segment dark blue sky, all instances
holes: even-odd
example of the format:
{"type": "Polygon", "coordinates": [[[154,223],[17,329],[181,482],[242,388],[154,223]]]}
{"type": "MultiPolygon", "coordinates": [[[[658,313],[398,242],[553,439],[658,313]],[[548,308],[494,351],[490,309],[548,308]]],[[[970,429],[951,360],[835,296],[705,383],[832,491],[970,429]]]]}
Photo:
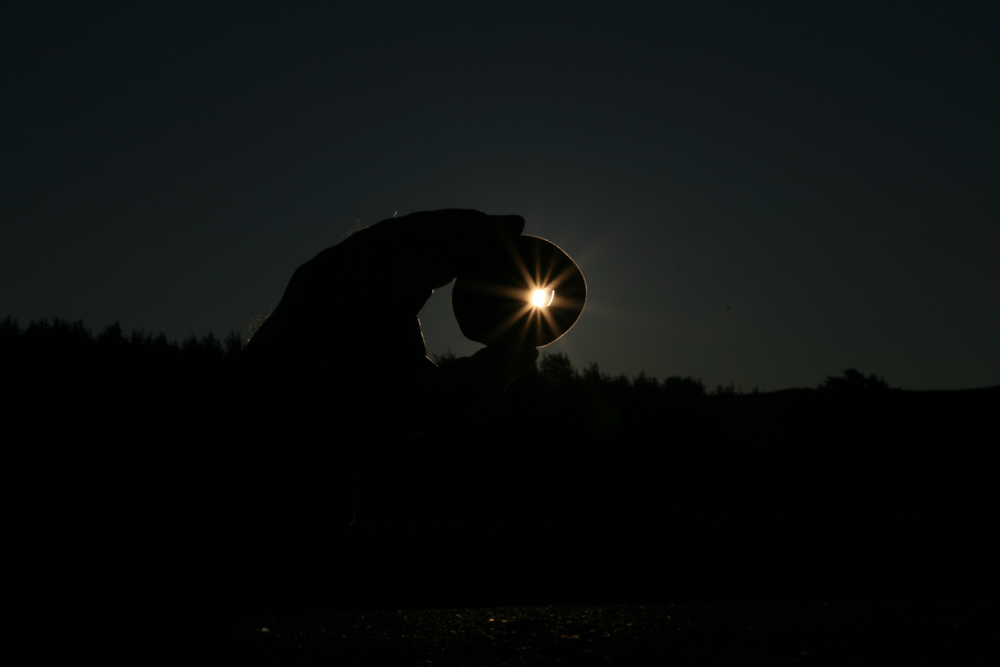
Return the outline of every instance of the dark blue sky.
{"type": "MultiPolygon", "coordinates": [[[[81,318],[95,331],[114,321],[174,337],[241,330],[276,305],[294,268],[361,225],[419,210],[458,207],[524,215],[527,233],[551,239],[577,260],[589,281],[589,305],[574,331],[546,350],[566,351],[578,366],[595,360],[608,373],[679,375],[763,390],[812,385],[850,366],[911,389],[975,387],[1000,384],[1000,47],[1000,5],[992,3],[538,3],[254,3],[3,3],[0,17],[0,316],[81,318]]],[[[450,287],[437,292],[421,315],[429,352],[471,353],[479,346],[462,338],[450,310],[450,287]]]]}

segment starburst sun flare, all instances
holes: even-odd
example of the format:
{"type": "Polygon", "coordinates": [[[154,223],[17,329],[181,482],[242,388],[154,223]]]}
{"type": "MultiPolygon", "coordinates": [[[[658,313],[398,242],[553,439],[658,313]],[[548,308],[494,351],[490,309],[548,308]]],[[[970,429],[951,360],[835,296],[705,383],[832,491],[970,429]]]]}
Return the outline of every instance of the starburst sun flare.
{"type": "Polygon", "coordinates": [[[555,291],[550,289],[537,289],[532,292],[530,300],[531,304],[536,307],[548,307],[552,302],[555,295],[555,291]]]}

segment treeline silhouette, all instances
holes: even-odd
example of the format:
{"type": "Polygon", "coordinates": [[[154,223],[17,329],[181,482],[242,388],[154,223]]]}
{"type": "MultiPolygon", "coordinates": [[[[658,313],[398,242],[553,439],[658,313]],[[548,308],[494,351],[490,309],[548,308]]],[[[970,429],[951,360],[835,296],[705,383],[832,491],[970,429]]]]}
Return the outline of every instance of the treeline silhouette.
{"type": "MultiPolygon", "coordinates": [[[[874,412],[905,413],[917,423],[944,420],[951,410],[963,403],[975,412],[975,392],[907,392],[892,388],[881,377],[852,369],[827,377],[815,387],[764,393],[755,388],[747,393],[733,384],[708,389],[699,378],[671,376],[662,380],[642,373],[634,377],[604,374],[596,362],[578,370],[566,354],[544,353],[536,364],[518,378],[496,404],[467,415],[452,414],[427,432],[437,437],[455,429],[455,423],[479,422],[484,431],[501,433],[510,424],[524,437],[572,442],[573,449],[586,449],[590,442],[610,438],[669,438],[691,451],[708,440],[743,440],[761,435],[752,426],[776,426],[782,432],[801,427],[803,437],[840,444],[852,428],[870,438],[881,429],[879,424],[860,424],[858,419],[870,421],[874,412]],[[931,411],[915,407],[934,399],[931,411]]],[[[84,324],[54,317],[33,321],[23,328],[9,314],[0,324],[0,351],[5,377],[3,385],[8,406],[21,406],[29,415],[40,405],[60,401],[65,412],[103,399],[108,406],[164,400],[164,408],[177,409],[176,401],[186,393],[210,391],[191,379],[205,368],[236,356],[246,341],[234,330],[221,340],[211,333],[176,341],[139,329],[126,334],[117,320],[94,335],[84,324]]],[[[454,353],[434,356],[439,366],[454,362],[454,353]]],[[[960,424],[952,423],[947,427],[961,430],[960,424]]],[[[559,448],[550,442],[545,451],[559,448]]]]}
{"type": "MultiPolygon", "coordinates": [[[[95,335],[80,322],[48,317],[22,327],[9,315],[0,324],[0,357],[4,367],[3,394],[12,461],[43,462],[53,473],[91,467],[143,469],[149,461],[169,459],[187,472],[216,459],[226,437],[259,459],[280,452],[270,441],[311,440],[316,451],[356,448],[359,514],[374,520],[432,511],[438,498],[425,492],[430,479],[437,489],[465,489],[474,496],[508,479],[524,485],[523,503],[536,505],[552,494],[571,498],[579,513],[587,513],[596,496],[584,487],[652,494],[645,502],[650,507],[662,505],[661,489],[668,487],[672,504],[704,505],[724,500],[729,493],[709,492],[697,480],[710,477],[734,490],[747,484],[735,478],[754,468],[753,504],[781,506],[788,496],[775,490],[795,487],[821,504],[829,502],[804,475],[839,470],[839,474],[870,477],[867,493],[859,487],[849,500],[856,505],[877,492],[879,470],[888,475],[898,451],[929,464],[941,451],[911,443],[917,435],[968,441],[979,428],[992,396],[924,396],[891,388],[882,378],[850,369],[811,388],[766,392],[721,385],[710,391],[699,378],[608,375],[595,362],[577,370],[567,355],[546,353],[493,404],[467,414],[447,409],[418,430],[397,424],[391,405],[378,424],[327,408],[289,432],[283,412],[299,410],[299,404],[273,405],[274,393],[255,402],[249,398],[263,393],[266,377],[218,383],[205,371],[237,356],[245,343],[235,330],[223,338],[191,335],[179,342],[138,329],[126,334],[117,321],[95,335]],[[392,446],[379,444],[379,432],[393,425],[392,446]]],[[[925,506],[937,492],[895,499],[925,506]]],[[[451,352],[435,358],[440,365],[452,363],[451,352]]],[[[148,469],[118,477],[149,477],[148,469]]]]}
{"type": "Polygon", "coordinates": [[[5,362],[16,367],[36,363],[50,365],[67,364],[71,366],[96,362],[154,367],[170,365],[189,368],[202,363],[221,360],[242,350],[243,341],[237,331],[231,331],[222,341],[210,333],[200,338],[193,333],[180,342],[169,340],[163,332],[155,335],[139,328],[126,335],[118,321],[107,326],[95,336],[80,320],[74,322],[57,317],[32,320],[23,330],[17,321],[8,314],[0,324],[0,350],[5,362]]]}
{"type": "MultiPolygon", "coordinates": [[[[466,426],[429,439],[431,448],[452,445],[444,460],[465,457],[476,462],[483,476],[519,486],[525,512],[548,496],[567,498],[574,515],[593,516],[625,502],[630,508],[627,520],[655,517],[663,511],[790,510],[840,514],[858,512],[930,512],[960,505],[967,515],[994,511],[993,495],[979,466],[996,460],[997,450],[986,443],[1000,440],[1000,428],[992,416],[1000,407],[1000,387],[979,390],[930,392],[908,391],[891,387],[882,377],[852,369],[825,378],[814,387],[764,392],[720,385],[709,391],[699,378],[673,376],[662,380],[642,374],[632,378],[603,374],[596,362],[577,370],[565,354],[543,354],[536,366],[517,378],[498,402],[466,418],[466,426]],[[474,446],[457,433],[479,433],[474,446]]],[[[448,363],[452,355],[444,355],[438,362],[448,363]]],[[[474,496],[477,481],[467,491],[474,496]]],[[[415,455],[409,466],[420,465],[415,455]]]]}
{"type": "MultiPolygon", "coordinates": [[[[269,433],[261,416],[279,409],[240,398],[261,390],[243,384],[206,382],[205,370],[239,354],[244,342],[239,334],[190,336],[179,342],[140,330],[126,334],[117,321],[94,335],[82,323],[56,318],[33,321],[23,328],[10,315],[0,323],[0,357],[4,366],[3,392],[12,460],[44,460],[52,470],[114,464],[125,451],[185,450],[189,468],[209,459],[212,448],[199,443],[224,431],[234,440],[257,439],[258,456],[266,456],[267,439],[310,438],[334,448],[365,441],[358,457],[359,513],[375,520],[434,511],[438,497],[425,491],[428,486],[487,497],[493,484],[517,483],[524,506],[536,506],[552,495],[566,497],[580,515],[596,510],[600,493],[628,492],[645,508],[660,508],[668,497],[673,506],[716,506],[743,492],[754,507],[787,507],[791,496],[825,512],[873,506],[921,510],[987,493],[970,483],[983,469],[968,464],[995,455],[984,444],[996,440],[998,389],[919,393],[893,388],[881,377],[851,369],[825,378],[814,387],[765,392],[721,385],[709,390],[699,378],[608,375],[594,362],[579,370],[565,354],[546,353],[493,404],[466,414],[447,409],[418,431],[394,424],[393,447],[379,444],[378,429],[394,423],[390,405],[381,426],[334,412],[320,424],[302,424],[298,432],[269,433]],[[932,471],[937,481],[928,487],[925,477],[932,471]],[[95,440],[82,445],[81,432],[95,440]]],[[[455,361],[451,352],[435,358],[441,366],[455,361]]]]}
{"type": "MultiPolygon", "coordinates": [[[[17,320],[8,315],[0,324],[0,354],[8,375],[24,375],[23,380],[47,383],[59,376],[65,379],[85,372],[90,380],[143,373],[180,377],[208,363],[222,361],[239,353],[246,341],[235,329],[221,339],[210,333],[200,337],[192,333],[181,341],[169,340],[163,332],[155,335],[139,328],[126,334],[118,321],[108,325],[95,336],[81,321],[71,321],[57,317],[34,320],[22,329],[17,320]]],[[[577,402],[598,410],[598,419],[607,418],[607,410],[630,412],[658,406],[662,402],[682,402],[713,397],[743,395],[743,390],[730,383],[708,390],[700,378],[671,376],[661,380],[643,373],[631,378],[623,374],[614,376],[601,372],[598,363],[592,361],[585,369],[577,370],[565,353],[544,353],[535,366],[516,382],[515,388],[530,401],[556,399],[562,404],[577,402]]],[[[817,387],[823,390],[848,393],[886,391],[891,387],[877,375],[866,376],[854,369],[847,369],[842,376],[829,376],[817,387]]],[[[455,355],[450,352],[433,357],[440,366],[454,361],[455,355]]],[[[762,393],[755,387],[753,394],[762,393]]]]}
{"type": "MultiPolygon", "coordinates": [[[[243,347],[240,335],[189,337],[179,342],[143,331],[124,332],[117,321],[94,335],[80,322],[45,318],[22,327],[9,316],[0,323],[0,357],[6,487],[11,494],[8,529],[20,560],[8,569],[23,573],[23,599],[45,600],[73,590],[62,625],[74,625],[79,616],[116,613],[163,599],[175,601],[151,627],[169,627],[168,610],[199,607],[203,590],[206,608],[224,598],[237,608],[247,596],[305,571],[309,554],[329,554],[329,542],[354,520],[351,534],[374,535],[385,525],[425,525],[428,517],[475,526],[514,526],[524,550],[536,544],[618,558],[617,543],[640,551],[648,535],[713,545],[715,566],[732,540],[764,544],[780,540],[745,517],[768,512],[802,514],[798,529],[820,545],[830,524],[850,516],[947,513],[993,520],[998,501],[995,480],[1000,434],[1000,388],[946,392],[915,392],[892,388],[879,376],[849,369],[811,387],[768,392],[721,385],[709,390],[699,378],[608,375],[595,362],[579,370],[565,354],[545,354],[492,404],[467,413],[443,404],[419,425],[401,423],[392,405],[371,405],[362,415],[323,395],[310,403],[307,393],[327,385],[288,386],[285,380],[225,370],[243,347]],[[567,525],[574,531],[570,543],[559,536],[567,525]],[[98,614],[91,601],[103,599],[107,607],[98,614]]],[[[436,358],[443,365],[454,362],[454,354],[436,358]]],[[[398,549],[397,538],[387,538],[386,549],[398,549]]],[[[329,377],[334,391],[351,392],[329,377]]]]}

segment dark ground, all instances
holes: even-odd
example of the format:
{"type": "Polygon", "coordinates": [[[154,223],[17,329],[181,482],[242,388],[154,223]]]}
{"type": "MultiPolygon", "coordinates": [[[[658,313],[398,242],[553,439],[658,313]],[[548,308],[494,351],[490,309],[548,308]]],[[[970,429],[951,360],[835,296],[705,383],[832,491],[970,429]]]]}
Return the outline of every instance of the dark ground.
{"type": "Polygon", "coordinates": [[[553,513],[522,522],[472,523],[451,512],[378,522],[361,517],[348,532],[332,537],[313,557],[292,567],[298,578],[280,591],[253,584],[230,598],[200,590],[192,597],[137,580],[133,591],[114,590],[98,580],[89,585],[93,601],[74,594],[70,608],[52,610],[65,601],[59,589],[40,590],[43,613],[27,618],[38,648],[39,664],[52,664],[47,657],[96,658],[107,664],[300,665],[461,665],[608,664],[623,665],[996,664],[1000,593],[994,523],[953,514],[822,517],[805,511],[770,512],[734,507],[725,513],[666,513],[661,524],[648,523],[648,513],[583,522],[553,513]]]}
{"type": "Polygon", "coordinates": [[[312,574],[257,612],[234,616],[223,637],[207,653],[206,664],[393,665],[503,665],[564,664],[599,665],[994,664],[1000,653],[995,643],[1000,595],[988,540],[993,528],[946,517],[893,517],[822,524],[788,516],[746,517],[727,526],[703,515],[639,537],[633,528],[581,530],[579,526],[547,526],[513,532],[441,525],[379,531],[360,525],[314,566],[312,574]],[[705,532],[705,524],[716,523],[717,531],[705,532]]]}
{"type": "Polygon", "coordinates": [[[496,409],[463,419],[442,408],[442,428],[393,440],[393,431],[362,423],[326,405],[310,406],[310,420],[292,419],[304,403],[247,402],[248,393],[140,370],[94,382],[87,366],[67,381],[65,369],[27,366],[2,387],[6,450],[5,601],[13,616],[6,634],[29,664],[94,659],[104,664],[512,665],[545,663],[646,665],[825,664],[997,664],[1000,584],[997,532],[1000,388],[966,392],[824,392],[808,390],[691,399],[607,381],[567,380],[560,386],[541,376],[510,389],[496,409]],[[347,532],[350,467],[322,456],[344,442],[381,453],[357,463],[356,523],[347,532]]]}
{"type": "Polygon", "coordinates": [[[998,656],[991,637],[995,634],[996,605],[947,602],[882,602],[856,601],[800,603],[758,602],[460,608],[425,610],[416,609],[376,612],[299,614],[294,616],[266,615],[242,619],[238,628],[214,649],[206,663],[222,665],[610,665],[776,665],[995,664],[998,656]]]}

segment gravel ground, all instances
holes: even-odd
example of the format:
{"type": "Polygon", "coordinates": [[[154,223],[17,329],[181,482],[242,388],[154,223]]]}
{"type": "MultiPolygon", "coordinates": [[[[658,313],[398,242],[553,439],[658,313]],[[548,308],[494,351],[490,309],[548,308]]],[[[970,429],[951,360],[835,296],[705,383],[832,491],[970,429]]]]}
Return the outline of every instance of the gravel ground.
{"type": "Polygon", "coordinates": [[[259,611],[233,616],[223,636],[203,652],[210,665],[587,665],[998,664],[1000,651],[995,641],[1000,612],[987,529],[946,517],[859,517],[816,526],[815,517],[758,516],[738,529],[717,524],[706,531],[706,517],[677,522],[661,532],[605,529],[587,532],[574,525],[484,529],[456,524],[405,526],[356,526],[282,597],[258,606],[259,611]]]}
{"type": "Polygon", "coordinates": [[[458,521],[382,524],[361,522],[334,539],[309,562],[295,563],[296,578],[281,592],[262,585],[224,589],[153,583],[142,573],[125,576],[117,565],[82,583],[68,596],[56,587],[23,589],[24,608],[43,607],[38,615],[25,614],[25,634],[40,664],[57,664],[49,657],[94,658],[105,664],[306,665],[517,665],[540,664],[688,665],[885,664],[1000,664],[997,637],[1000,593],[993,525],[954,516],[908,517],[899,516],[827,517],[746,513],[742,515],[667,517],[657,524],[576,524],[549,517],[543,524],[472,525],[458,521]]]}
{"type": "Polygon", "coordinates": [[[206,665],[322,665],[477,666],[566,664],[581,665],[771,665],[998,664],[1000,653],[994,641],[998,606],[991,602],[860,602],[667,604],[501,607],[255,615],[239,619],[238,626],[210,652],[206,665]]]}

